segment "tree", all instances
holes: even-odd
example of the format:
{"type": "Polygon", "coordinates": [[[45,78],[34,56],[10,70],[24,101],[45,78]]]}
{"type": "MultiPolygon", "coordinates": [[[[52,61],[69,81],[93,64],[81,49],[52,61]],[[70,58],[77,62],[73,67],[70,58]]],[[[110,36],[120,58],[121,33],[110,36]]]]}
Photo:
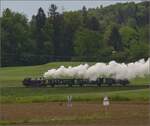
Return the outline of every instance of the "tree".
{"type": "Polygon", "coordinates": [[[62,53],[61,46],[62,43],[61,43],[63,35],[63,25],[64,19],[63,14],[59,14],[56,10],[57,10],[57,6],[53,4],[52,4],[49,9],[48,15],[49,15],[50,20],[52,24],[53,30],[52,38],[54,50],[54,54],[56,57],[61,56],[62,53]]]}
{"type": "Polygon", "coordinates": [[[33,62],[32,60],[33,64],[36,60],[36,64],[38,62],[40,64],[45,63],[51,60],[51,55],[53,55],[53,51],[52,36],[52,30],[53,32],[52,26],[50,21],[49,23],[49,18],[47,18],[45,14],[43,9],[41,8],[39,8],[39,9],[36,16],[34,16],[33,14],[32,19],[30,22],[30,32],[31,40],[35,48],[33,48],[33,53],[32,51],[33,57],[32,55],[33,62]]]}
{"type": "MultiPolygon", "coordinates": [[[[55,10],[57,10],[57,6],[53,4],[51,4],[50,8],[49,6],[48,16],[51,17],[51,20],[54,21],[57,15],[60,14],[55,10]]],[[[53,22],[53,23],[54,23],[55,22],[53,22]]]]}
{"type": "Polygon", "coordinates": [[[98,31],[100,26],[99,23],[99,22],[96,17],[92,16],[92,17],[88,19],[87,24],[87,28],[89,28],[91,30],[98,31]]]}
{"type": "Polygon", "coordinates": [[[83,6],[82,11],[83,24],[83,27],[87,27],[88,18],[88,14],[86,6],[83,6]]]}
{"type": "Polygon", "coordinates": [[[20,61],[22,54],[30,50],[26,47],[28,47],[29,38],[28,29],[27,19],[24,15],[17,13],[13,12],[9,9],[7,7],[7,9],[3,11],[2,20],[1,18],[2,28],[2,38],[1,36],[2,44],[2,64],[3,66],[16,65],[21,65],[22,63],[22,61],[20,61]]]}
{"type": "Polygon", "coordinates": [[[91,60],[89,59],[95,58],[96,58],[96,57],[98,53],[98,51],[100,47],[100,38],[99,34],[93,31],[87,30],[89,29],[81,28],[76,32],[74,43],[74,46],[75,54],[83,59],[85,58],[91,60]]]}
{"type": "Polygon", "coordinates": [[[138,43],[135,43],[131,45],[130,50],[130,60],[136,61],[142,58],[148,58],[149,56],[149,50],[150,46],[142,42],[138,43]]]}
{"type": "Polygon", "coordinates": [[[40,7],[36,16],[36,25],[38,29],[39,30],[43,28],[45,24],[46,20],[46,16],[43,9],[40,7]]]}
{"type": "Polygon", "coordinates": [[[120,32],[123,44],[124,48],[128,48],[135,42],[139,41],[139,37],[137,31],[131,27],[127,26],[122,26],[124,27],[120,28],[120,32]]]}
{"type": "Polygon", "coordinates": [[[110,25],[106,31],[104,35],[104,40],[108,45],[113,47],[115,51],[122,51],[123,47],[120,34],[118,30],[118,27],[115,25],[110,25]]]}
{"type": "Polygon", "coordinates": [[[22,65],[26,65],[41,64],[51,61],[58,60],[65,60],[69,61],[75,57],[73,56],[79,56],[81,60],[89,60],[96,59],[93,61],[104,61],[106,62],[111,60],[124,61],[130,61],[135,60],[141,58],[148,58],[149,38],[149,30],[150,26],[149,21],[149,1],[144,2],[136,3],[132,2],[126,3],[120,3],[113,5],[105,7],[100,7],[89,9],[83,6],[82,10],[76,11],[68,11],[61,13],[58,12],[56,5],[52,4],[49,8],[47,18],[43,9],[39,7],[37,14],[32,16],[31,22],[30,20],[29,22],[26,16],[17,12],[13,12],[8,8],[4,10],[0,19],[1,23],[1,29],[2,51],[2,66],[22,65]]]}
{"type": "Polygon", "coordinates": [[[65,50],[61,53],[68,59],[72,59],[71,58],[74,54],[73,44],[74,42],[74,37],[76,32],[82,24],[82,20],[80,15],[76,12],[65,12],[64,15],[64,27],[63,38],[62,43],[63,41],[62,49],[63,49],[65,50]]]}
{"type": "Polygon", "coordinates": [[[54,54],[54,51],[52,39],[53,29],[51,22],[48,20],[50,20],[49,17],[46,21],[45,25],[43,29],[44,35],[44,54],[49,55],[50,55],[50,56],[54,54]]]}
{"type": "Polygon", "coordinates": [[[138,29],[139,33],[139,40],[144,42],[148,44],[149,44],[149,33],[150,25],[148,25],[150,24],[146,25],[142,27],[141,27],[138,29]]]}
{"type": "Polygon", "coordinates": [[[37,46],[37,52],[36,50],[37,54],[44,54],[44,30],[43,32],[46,21],[46,16],[43,9],[41,8],[39,8],[38,12],[35,19],[36,21],[35,20],[36,25],[36,29],[35,33],[36,31],[35,35],[36,33],[35,38],[37,46]]]}

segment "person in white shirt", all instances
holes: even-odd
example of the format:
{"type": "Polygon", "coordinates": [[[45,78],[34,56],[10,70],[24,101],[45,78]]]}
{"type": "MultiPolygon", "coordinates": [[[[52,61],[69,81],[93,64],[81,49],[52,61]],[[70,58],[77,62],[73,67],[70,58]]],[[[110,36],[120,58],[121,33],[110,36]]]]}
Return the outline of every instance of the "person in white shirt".
{"type": "Polygon", "coordinates": [[[67,107],[70,107],[68,108],[72,107],[72,96],[67,96],[68,104],[67,102],[67,107]]]}
{"type": "Polygon", "coordinates": [[[103,105],[105,109],[105,114],[107,112],[110,104],[108,96],[104,96],[103,103],[103,105]]]}

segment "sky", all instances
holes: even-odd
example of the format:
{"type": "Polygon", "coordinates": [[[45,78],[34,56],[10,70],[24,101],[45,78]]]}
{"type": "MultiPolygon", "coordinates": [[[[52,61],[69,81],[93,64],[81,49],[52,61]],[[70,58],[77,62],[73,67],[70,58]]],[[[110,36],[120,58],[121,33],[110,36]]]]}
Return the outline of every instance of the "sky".
{"type": "Polygon", "coordinates": [[[99,5],[107,6],[111,4],[114,4],[120,2],[128,2],[132,1],[136,2],[140,2],[142,0],[1,0],[1,13],[4,9],[9,8],[13,11],[22,13],[26,15],[29,20],[30,20],[33,14],[36,15],[37,13],[38,8],[42,7],[47,14],[48,9],[51,4],[56,4],[58,7],[58,11],[60,12],[64,11],[68,11],[81,10],[84,5],[88,8],[95,8],[101,6],[99,5]]]}

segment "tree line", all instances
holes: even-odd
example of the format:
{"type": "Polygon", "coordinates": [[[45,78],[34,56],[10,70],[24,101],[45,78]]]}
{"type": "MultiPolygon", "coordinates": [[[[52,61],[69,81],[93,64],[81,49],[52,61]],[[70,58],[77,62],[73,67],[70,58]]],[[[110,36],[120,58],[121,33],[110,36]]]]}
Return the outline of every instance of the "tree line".
{"type": "Polygon", "coordinates": [[[119,62],[128,62],[135,61],[141,58],[149,58],[149,18],[150,2],[144,2],[138,3],[130,2],[128,3],[119,3],[112,5],[106,7],[100,6],[96,8],[88,9],[84,5],[82,10],[59,13],[56,5],[52,4],[49,8],[47,13],[44,12],[43,8],[40,7],[37,11],[37,14],[32,16],[32,19],[29,21],[25,15],[21,13],[12,11],[8,8],[4,10],[0,18],[1,24],[1,50],[2,66],[7,66],[30,65],[41,64],[54,61],[96,61],[107,62],[111,60],[115,60],[119,62]]]}

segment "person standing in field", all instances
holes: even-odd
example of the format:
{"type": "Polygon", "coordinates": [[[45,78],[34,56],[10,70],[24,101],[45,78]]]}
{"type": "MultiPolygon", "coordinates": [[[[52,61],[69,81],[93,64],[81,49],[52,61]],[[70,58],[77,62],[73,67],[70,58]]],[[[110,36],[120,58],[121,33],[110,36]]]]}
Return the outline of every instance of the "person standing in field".
{"type": "Polygon", "coordinates": [[[106,114],[109,108],[110,103],[109,100],[108,96],[104,96],[103,103],[104,108],[105,110],[105,114],[106,114]]]}
{"type": "Polygon", "coordinates": [[[72,96],[67,96],[67,100],[68,100],[67,106],[68,108],[72,107],[72,96]]]}

